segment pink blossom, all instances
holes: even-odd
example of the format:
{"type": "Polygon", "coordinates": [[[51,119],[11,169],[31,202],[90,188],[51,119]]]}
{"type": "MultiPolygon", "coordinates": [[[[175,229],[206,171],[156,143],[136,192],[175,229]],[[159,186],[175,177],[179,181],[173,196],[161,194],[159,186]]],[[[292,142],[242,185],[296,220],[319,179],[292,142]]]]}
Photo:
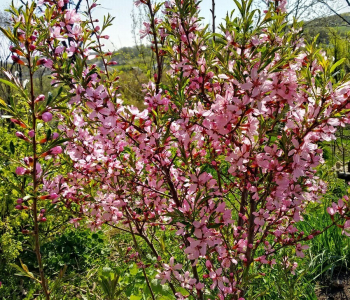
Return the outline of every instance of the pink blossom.
{"type": "Polygon", "coordinates": [[[266,220],[269,216],[269,214],[264,212],[264,210],[262,209],[260,209],[259,212],[254,212],[253,214],[257,217],[254,219],[254,223],[257,225],[262,226],[265,224],[266,220]]]}
{"type": "Polygon", "coordinates": [[[346,236],[350,236],[350,220],[347,220],[344,224],[343,230],[343,234],[348,235],[346,236]]]}
{"type": "Polygon", "coordinates": [[[151,33],[151,27],[150,23],[144,22],[143,25],[144,25],[144,29],[140,30],[140,38],[142,39],[147,36],[147,35],[151,33]]]}
{"type": "Polygon", "coordinates": [[[22,175],[26,174],[27,171],[28,170],[23,167],[17,167],[16,170],[16,174],[18,175],[22,175]]]}
{"type": "Polygon", "coordinates": [[[180,264],[174,264],[174,257],[171,257],[169,264],[163,264],[164,272],[158,271],[160,273],[156,275],[157,280],[158,279],[161,279],[161,284],[165,284],[168,280],[169,283],[171,281],[171,277],[172,273],[177,279],[180,276],[178,271],[176,270],[180,270],[182,269],[182,265],[180,264]]]}
{"type": "Polygon", "coordinates": [[[70,220],[69,223],[73,224],[76,229],[79,225],[79,221],[82,219],[80,218],[74,218],[70,220]]]}
{"type": "Polygon", "coordinates": [[[52,155],[57,155],[62,153],[62,148],[61,146],[57,146],[49,150],[49,154],[52,155]]]}
{"type": "Polygon", "coordinates": [[[297,256],[302,258],[306,256],[305,255],[303,252],[303,250],[305,250],[309,248],[309,246],[307,245],[301,245],[299,242],[296,246],[296,254],[297,256]]]}

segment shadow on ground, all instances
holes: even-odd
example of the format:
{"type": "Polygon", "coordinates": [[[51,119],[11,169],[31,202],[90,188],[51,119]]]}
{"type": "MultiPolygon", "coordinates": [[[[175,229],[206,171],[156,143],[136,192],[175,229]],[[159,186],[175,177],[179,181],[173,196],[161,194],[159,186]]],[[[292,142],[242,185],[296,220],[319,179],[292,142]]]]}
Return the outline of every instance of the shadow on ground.
{"type": "Polygon", "coordinates": [[[350,270],[345,271],[347,272],[342,271],[334,274],[332,280],[326,280],[319,283],[316,288],[316,295],[319,300],[350,300],[350,270]]]}

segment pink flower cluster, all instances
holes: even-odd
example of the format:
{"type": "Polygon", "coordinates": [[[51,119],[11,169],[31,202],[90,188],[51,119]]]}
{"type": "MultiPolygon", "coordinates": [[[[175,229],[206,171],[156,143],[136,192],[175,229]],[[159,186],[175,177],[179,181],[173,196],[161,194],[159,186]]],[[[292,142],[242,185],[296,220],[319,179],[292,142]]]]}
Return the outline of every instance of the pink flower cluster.
{"type": "MultiPolygon", "coordinates": [[[[194,9],[185,14],[171,0],[164,3],[164,21],[154,18],[152,23],[146,23],[141,35],[162,41],[162,49],[154,47],[158,59],[168,52],[170,63],[169,78],[174,88],[160,88],[160,84],[151,82],[145,88],[145,110],[123,104],[117,92],[117,81],[107,68],[109,61],[103,57],[106,69],[100,70],[94,65],[77,65],[89,56],[89,48],[85,48],[86,30],[74,12],[67,10],[62,14],[53,15],[54,22],[48,19],[50,51],[42,53],[49,64],[56,82],[62,82],[70,88],[71,118],[58,127],[69,138],[65,151],[75,165],[69,174],[45,181],[44,191],[58,196],[66,206],[77,202],[95,230],[105,224],[117,225],[147,238],[147,230],[154,228],[172,234],[183,254],[181,265],[172,257],[159,268],[157,278],[163,283],[176,283],[198,299],[211,290],[219,300],[233,294],[243,300],[246,270],[251,270],[254,264],[272,266],[278,262],[272,257],[277,248],[294,247],[296,256],[303,257],[307,246],[302,243],[320,232],[306,234],[298,230],[296,223],[300,222],[308,204],[318,200],[326,190],[326,185],[316,176],[316,168],[324,161],[318,142],[334,140],[336,128],[350,122],[346,109],[350,108],[350,84],[346,82],[332,86],[330,79],[324,83],[316,79],[325,70],[312,54],[305,50],[303,41],[296,30],[284,35],[262,27],[247,40],[242,39],[242,33],[228,26],[221,36],[224,45],[212,49],[194,9]],[[81,60],[71,60],[69,74],[62,74],[67,58],[77,56],[81,60]],[[63,46],[57,41],[71,37],[70,47],[63,46]],[[83,76],[76,76],[78,68],[83,68],[83,76]],[[201,264],[205,265],[200,274],[197,267],[201,264]],[[304,78],[309,71],[310,81],[304,78]],[[86,186],[90,186],[93,192],[87,191],[86,186]]],[[[342,215],[344,201],[327,210],[332,216],[337,212],[342,215]]],[[[286,1],[279,1],[279,13],[283,12],[286,1]]],[[[41,118],[46,122],[52,119],[47,111],[41,118]]],[[[50,154],[59,154],[63,150],[55,147],[50,154]]],[[[147,5],[149,1],[136,1],[137,5],[147,5]]],[[[176,295],[180,300],[186,297],[176,290],[176,295]]],[[[346,221],[344,231],[350,227],[350,221],[346,221]]],[[[81,219],[75,218],[70,222],[76,224],[81,219]]],[[[296,265],[288,263],[294,273],[296,265]]],[[[25,170],[21,169],[17,172],[22,175],[25,170]]],[[[159,79],[159,72],[154,78],[159,79]]]]}

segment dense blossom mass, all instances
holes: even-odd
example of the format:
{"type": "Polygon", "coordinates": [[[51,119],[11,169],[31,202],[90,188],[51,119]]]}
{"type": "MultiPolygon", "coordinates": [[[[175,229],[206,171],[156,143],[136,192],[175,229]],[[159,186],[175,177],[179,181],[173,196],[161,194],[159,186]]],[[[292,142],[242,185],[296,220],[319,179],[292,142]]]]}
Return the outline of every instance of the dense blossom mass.
{"type": "MultiPolygon", "coordinates": [[[[163,285],[168,283],[177,299],[203,299],[206,294],[211,299],[244,299],[252,272],[258,273],[261,266],[275,266],[274,252],[291,246],[299,257],[304,257],[305,241],[314,237],[320,231],[300,232],[298,225],[308,204],[319,200],[328,187],[318,178],[316,169],[323,161],[319,142],[335,140],[336,128],[349,123],[350,83],[346,81],[333,82],[332,75],[334,69],[325,54],[304,43],[298,24],[285,27],[284,13],[286,1],[272,1],[269,9],[255,26],[249,1],[237,2],[242,17],[226,21],[218,35],[209,33],[198,16],[197,0],[167,1],[162,5],[145,0],[136,1],[135,5],[143,5],[150,10],[150,21],[145,23],[140,35],[151,40],[156,59],[154,80],[144,87],[145,110],[124,104],[118,92],[117,74],[112,68],[111,53],[102,52],[103,39],[108,38],[90,16],[95,3],[89,7],[87,20],[65,6],[65,1],[41,0],[44,16],[31,20],[36,28],[31,44],[37,58],[36,64],[51,69],[54,83],[67,89],[69,114],[65,114],[50,106],[39,117],[44,122],[59,121],[60,135],[66,138],[63,148],[57,145],[40,155],[47,160],[63,153],[72,166],[68,174],[55,177],[43,173],[38,161],[35,169],[42,182],[42,195],[55,204],[70,208],[79,207],[77,214],[70,222],[77,225],[85,216],[92,230],[108,224],[143,238],[149,247],[149,252],[159,260],[157,277],[163,285]],[[172,236],[178,243],[183,255],[175,258],[168,254],[160,254],[149,238],[150,230],[172,236]],[[104,68],[100,69],[89,60],[96,58],[102,59],[104,68]]],[[[347,212],[348,199],[344,198],[328,209],[334,224],[341,226],[348,235],[349,220],[344,225],[339,221],[347,212]]],[[[32,168],[29,158],[23,158],[23,164],[16,169],[17,175],[26,176],[32,168]]],[[[16,136],[24,140],[33,138],[33,133],[24,128],[16,136]]],[[[13,47],[14,61],[26,63],[21,59],[20,47],[13,47]]],[[[296,265],[292,257],[285,263],[293,273],[296,265]]],[[[137,252],[135,256],[140,268],[146,268],[137,252]]],[[[18,34],[24,36],[20,46],[29,38],[18,28],[18,34]]],[[[20,14],[13,22],[25,22],[20,14]]],[[[46,97],[42,95],[37,98],[38,103],[46,97]]],[[[12,120],[20,127],[20,120],[12,120]]]]}

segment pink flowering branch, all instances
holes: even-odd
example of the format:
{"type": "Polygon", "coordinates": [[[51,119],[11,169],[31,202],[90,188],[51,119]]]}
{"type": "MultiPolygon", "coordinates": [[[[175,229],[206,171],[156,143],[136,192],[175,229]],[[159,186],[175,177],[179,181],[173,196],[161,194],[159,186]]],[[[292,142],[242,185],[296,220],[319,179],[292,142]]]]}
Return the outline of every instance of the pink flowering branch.
{"type": "Polygon", "coordinates": [[[35,245],[35,251],[39,267],[39,271],[40,275],[42,288],[46,299],[50,299],[50,295],[47,284],[47,281],[45,277],[44,272],[43,264],[40,251],[39,223],[38,214],[38,187],[39,185],[37,171],[37,164],[38,158],[36,137],[37,133],[36,129],[37,127],[37,118],[35,112],[35,102],[36,98],[34,94],[34,83],[33,81],[34,73],[32,65],[32,61],[31,52],[29,48],[30,47],[29,43],[26,43],[27,56],[29,73],[30,81],[30,93],[32,117],[32,124],[33,136],[32,140],[33,160],[32,180],[33,184],[33,201],[32,206],[34,225],[34,232],[33,230],[35,245]]]}
{"type": "MultiPolygon", "coordinates": [[[[303,256],[307,246],[302,243],[318,232],[303,233],[295,225],[301,221],[309,203],[318,201],[327,188],[317,176],[316,169],[323,162],[322,151],[318,146],[319,141],[329,141],[335,138],[335,131],[349,122],[350,86],[347,81],[334,82],[332,78],[332,65],[323,52],[317,53],[312,45],[306,45],[300,36],[298,28],[290,28],[289,32],[283,31],[285,1],[271,2],[270,10],[253,30],[253,14],[247,1],[238,2],[242,17],[221,26],[221,33],[214,42],[206,27],[202,28],[198,13],[198,1],[166,1],[163,7],[164,21],[155,18],[161,7],[146,0],[141,0],[136,5],[146,5],[150,14],[150,23],[146,23],[142,34],[151,36],[157,57],[157,76],[145,88],[145,111],[124,104],[118,95],[117,76],[109,72],[99,37],[103,32],[94,23],[91,11],[94,5],[88,8],[89,21],[83,23],[75,12],[67,11],[53,16],[51,22],[40,24],[51,50],[41,47],[42,62],[51,69],[55,84],[60,83],[69,89],[69,112],[59,127],[67,139],[64,151],[70,161],[71,168],[68,174],[45,181],[44,189],[49,196],[58,195],[55,200],[70,209],[73,203],[79,206],[78,218],[71,219],[76,226],[82,216],[89,219],[89,225],[93,230],[107,224],[130,234],[137,249],[136,235],[144,241],[152,255],[164,260],[158,270],[157,279],[168,283],[178,299],[184,299],[183,288],[192,298],[244,299],[250,284],[250,278],[263,265],[273,266],[276,262],[272,255],[285,247],[294,247],[296,256],[303,256]],[[179,258],[164,250],[159,257],[158,235],[164,231],[171,237],[170,245],[179,249],[179,258]],[[96,50],[104,61],[102,70],[88,62],[91,50],[96,50]],[[170,64],[167,74],[163,74],[162,63],[165,55],[170,64]],[[72,45],[62,46],[61,40],[72,37],[72,45]],[[160,83],[166,75],[169,82],[167,88],[160,83]]],[[[342,226],[346,235],[349,226],[343,202],[330,207],[331,219],[336,210],[345,222],[342,226]]],[[[42,158],[58,152],[56,148],[41,153],[42,158]]],[[[294,265],[286,259],[282,263],[294,273],[294,265]]],[[[18,168],[18,174],[25,175],[27,171],[25,165],[18,168]]],[[[16,119],[17,126],[27,126],[23,120],[16,119]]],[[[42,121],[48,120],[53,116],[41,115],[42,121]]],[[[18,138],[25,142],[27,137],[19,134],[18,138]]],[[[139,265],[144,266],[138,253],[139,265]]],[[[149,280],[143,269],[147,285],[149,280]]]]}
{"type": "Polygon", "coordinates": [[[11,116],[10,120],[17,128],[16,137],[23,143],[30,146],[21,148],[31,150],[21,152],[11,148],[11,155],[8,159],[14,162],[16,179],[12,184],[21,186],[20,190],[22,197],[16,200],[17,204],[15,208],[28,215],[32,229],[23,229],[21,233],[33,235],[35,252],[39,270],[39,280],[32,274],[24,264],[22,264],[23,271],[27,276],[40,283],[44,298],[49,300],[53,291],[49,291],[49,282],[45,275],[43,262],[40,249],[43,232],[41,224],[47,222],[47,213],[45,208],[38,209],[50,201],[53,205],[59,196],[56,192],[46,193],[44,186],[45,181],[49,179],[50,173],[57,166],[59,155],[64,151],[60,145],[65,141],[60,139],[58,133],[52,133],[45,123],[50,123],[53,119],[54,114],[62,108],[58,103],[62,104],[65,100],[60,97],[61,89],[56,96],[35,95],[34,88],[34,76],[41,66],[53,67],[47,60],[39,57],[39,50],[42,46],[42,38],[46,33],[39,30],[42,20],[35,15],[36,3],[34,2],[18,9],[12,8],[12,26],[13,30],[0,28],[13,45],[9,48],[13,55],[14,62],[19,62],[28,69],[29,79],[29,87],[28,91],[13,74],[3,71],[7,78],[1,82],[13,87],[17,102],[7,106],[2,104],[2,109],[8,112],[11,116]]]}

